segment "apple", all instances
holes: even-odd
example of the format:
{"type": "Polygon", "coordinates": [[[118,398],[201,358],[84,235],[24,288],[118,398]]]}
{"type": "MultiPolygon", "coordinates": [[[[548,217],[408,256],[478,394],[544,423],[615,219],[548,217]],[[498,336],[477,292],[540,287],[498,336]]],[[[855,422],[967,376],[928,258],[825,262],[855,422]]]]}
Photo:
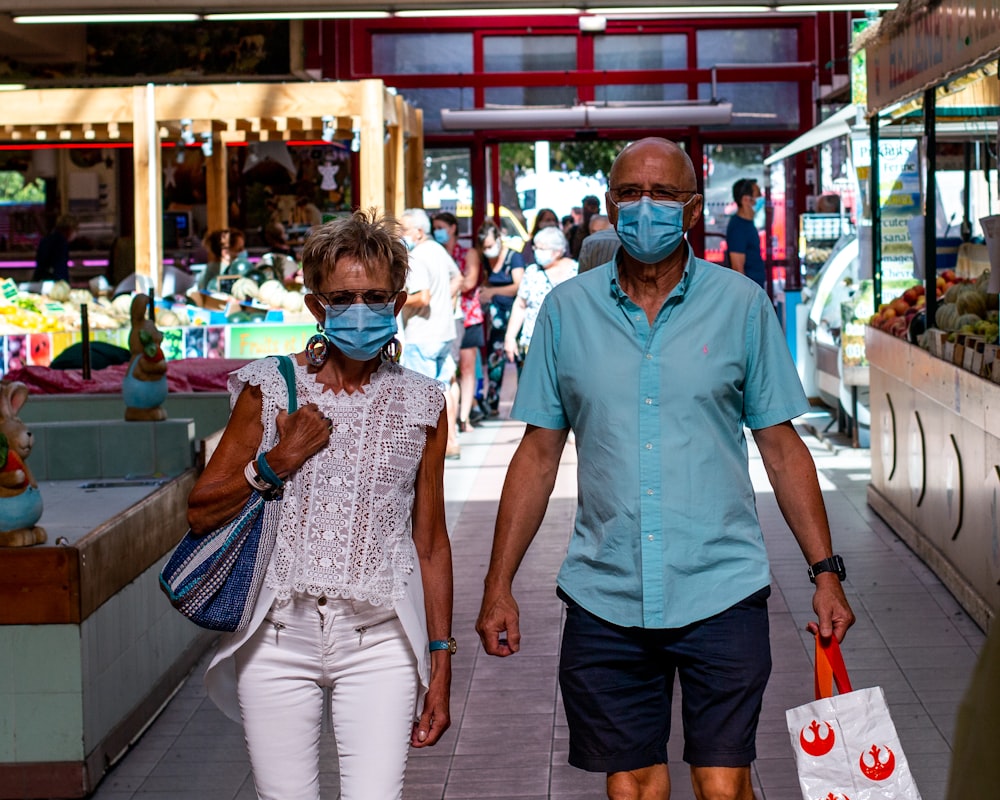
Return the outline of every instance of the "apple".
{"type": "Polygon", "coordinates": [[[890,303],[890,308],[894,310],[897,316],[904,315],[910,307],[910,302],[902,297],[901,298],[897,298],[890,303]]]}
{"type": "Polygon", "coordinates": [[[907,304],[911,306],[915,304],[916,300],[919,295],[916,290],[916,287],[911,287],[913,288],[908,289],[903,293],[902,298],[907,304]]]}

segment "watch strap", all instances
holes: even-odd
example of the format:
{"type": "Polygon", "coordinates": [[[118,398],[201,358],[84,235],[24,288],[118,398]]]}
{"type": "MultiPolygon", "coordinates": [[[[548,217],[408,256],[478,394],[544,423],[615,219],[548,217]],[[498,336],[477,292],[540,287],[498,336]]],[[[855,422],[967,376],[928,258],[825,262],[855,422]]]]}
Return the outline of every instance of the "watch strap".
{"type": "Polygon", "coordinates": [[[840,580],[846,579],[846,571],[843,560],[840,555],[834,555],[808,566],[808,575],[811,581],[815,582],[815,577],[820,574],[828,572],[832,572],[837,575],[840,580]]]}
{"type": "Polygon", "coordinates": [[[429,649],[431,652],[440,651],[448,651],[453,655],[457,650],[457,643],[455,639],[450,637],[446,640],[431,640],[429,643],[429,649]]]}

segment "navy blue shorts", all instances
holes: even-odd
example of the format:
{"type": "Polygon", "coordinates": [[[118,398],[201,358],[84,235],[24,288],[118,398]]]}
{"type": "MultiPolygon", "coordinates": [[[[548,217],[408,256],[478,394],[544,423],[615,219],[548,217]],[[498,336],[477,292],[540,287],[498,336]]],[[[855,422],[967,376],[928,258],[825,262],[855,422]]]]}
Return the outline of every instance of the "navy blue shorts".
{"type": "Polygon", "coordinates": [[[677,629],[646,629],[615,626],[589,613],[559,591],[568,608],[560,660],[560,684],[570,732],[569,764],[588,771],[610,773],[633,770],[667,762],[666,747],[670,732],[672,690],[675,672],[680,677],[684,736],[683,760],[693,766],[746,767],[756,758],[755,737],[764,691],[771,669],[767,601],[771,590],[767,586],[713,617],[677,629]]]}

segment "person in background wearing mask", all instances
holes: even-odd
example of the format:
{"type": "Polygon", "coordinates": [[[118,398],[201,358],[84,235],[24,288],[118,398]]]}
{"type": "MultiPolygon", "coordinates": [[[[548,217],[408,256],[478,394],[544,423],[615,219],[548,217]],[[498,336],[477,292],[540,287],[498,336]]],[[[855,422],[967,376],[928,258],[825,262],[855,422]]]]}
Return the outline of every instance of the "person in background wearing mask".
{"type": "Polygon", "coordinates": [[[499,415],[500,394],[506,361],[504,350],[504,341],[512,306],[524,273],[524,262],[520,253],[510,249],[503,240],[501,231],[493,219],[486,219],[477,230],[477,247],[469,255],[479,260],[481,270],[486,276],[486,281],[480,292],[481,302],[488,304],[490,323],[486,349],[487,367],[487,385],[484,406],[488,417],[495,417],[499,415]]]}
{"type": "Polygon", "coordinates": [[[727,227],[726,238],[729,265],[732,269],[745,275],[762,287],[766,288],[766,273],[760,245],[760,236],[754,221],[756,214],[763,209],[764,201],[760,188],[754,179],[746,178],[737,181],[733,187],[733,196],[737,206],[736,212],[730,219],[727,227]]]}
{"type": "Polygon", "coordinates": [[[535,262],[533,243],[535,235],[543,228],[548,227],[559,227],[559,219],[553,210],[548,208],[542,208],[536,213],[529,241],[525,243],[521,251],[523,261],[526,267],[535,262]]]}
{"type": "Polygon", "coordinates": [[[458,427],[460,432],[467,432],[473,423],[485,416],[480,411],[476,419],[472,417],[476,389],[477,363],[480,359],[482,349],[485,345],[484,314],[479,296],[479,287],[481,275],[479,258],[467,258],[468,250],[458,242],[458,219],[449,212],[438,212],[433,219],[433,237],[453,258],[461,274],[460,294],[456,320],[456,340],[453,355],[458,363],[458,386],[459,390],[458,413],[458,427]]]}
{"type": "Polygon", "coordinates": [[[456,429],[456,404],[449,387],[456,375],[456,364],[451,354],[452,344],[456,336],[452,298],[457,294],[461,274],[453,259],[444,248],[431,237],[432,225],[424,209],[406,209],[400,219],[403,240],[409,252],[410,269],[407,278],[407,298],[403,310],[403,366],[436,380],[445,394],[449,425],[446,457],[456,458],[459,454],[456,429]]]}
{"type": "Polygon", "coordinates": [[[506,657],[520,650],[522,639],[511,582],[544,517],[569,431],[573,429],[578,456],[576,525],[556,583],[567,608],[560,658],[560,683],[570,733],[569,763],[582,769],[606,773],[609,798],[667,800],[671,781],[666,762],[674,675],[680,677],[685,759],[698,800],[752,800],[751,771],[762,698],[771,667],[767,610],[770,571],[749,474],[745,426],[750,428],[784,516],[801,549],[815,584],[811,632],[841,640],[855,619],[842,590],[843,561],[835,556],[815,466],[791,420],[810,409],[770,300],[759,288],[729,270],[695,257],[683,234],[701,220],[703,202],[690,158],[674,142],[649,137],[626,146],[609,172],[608,210],[623,244],[614,260],[553,288],[538,314],[511,415],[528,424],[510,465],[501,497],[477,630],[487,653],[506,657]]]}

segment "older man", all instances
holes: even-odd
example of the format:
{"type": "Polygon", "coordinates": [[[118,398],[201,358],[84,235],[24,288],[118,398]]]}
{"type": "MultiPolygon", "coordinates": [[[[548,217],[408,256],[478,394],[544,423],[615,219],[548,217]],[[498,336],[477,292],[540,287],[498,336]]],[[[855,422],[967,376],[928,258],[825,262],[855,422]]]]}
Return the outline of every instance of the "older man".
{"type": "Polygon", "coordinates": [[[762,696],[770,671],[767,608],[769,569],[750,480],[745,425],[752,430],[781,509],[803,553],[816,587],[812,605],[819,619],[809,625],[821,636],[842,638],[854,619],[841,586],[844,562],[834,554],[815,466],[790,421],[809,407],[766,294],[750,281],[693,256],[683,234],[700,220],[702,205],[691,160],[673,142],[645,138],[623,149],[611,170],[606,205],[623,244],[615,259],[553,289],[539,313],[512,414],[529,425],[510,465],[502,495],[478,628],[486,652],[507,657],[520,649],[519,614],[511,589],[513,577],[542,520],[569,430],[574,430],[578,455],[578,510],[575,529],[556,583],[567,608],[559,678],[570,731],[569,763],[606,774],[608,797],[665,800],[671,790],[666,755],[674,674],[681,681],[686,760],[698,800],[753,800],[750,773],[762,696]]]}

